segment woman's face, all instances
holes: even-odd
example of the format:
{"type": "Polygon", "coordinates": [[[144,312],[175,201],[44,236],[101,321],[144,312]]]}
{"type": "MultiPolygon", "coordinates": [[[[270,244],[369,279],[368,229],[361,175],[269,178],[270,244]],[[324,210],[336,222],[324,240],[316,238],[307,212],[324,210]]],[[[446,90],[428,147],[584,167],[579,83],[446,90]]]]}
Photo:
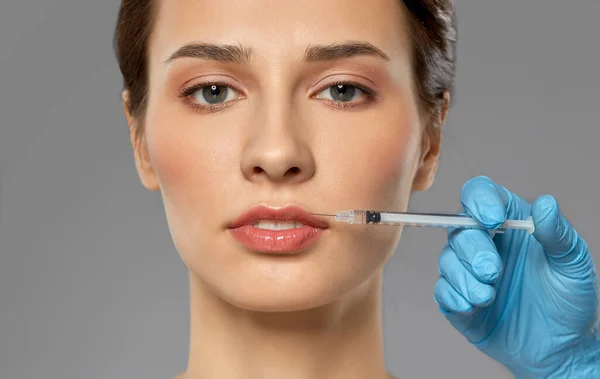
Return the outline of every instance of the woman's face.
{"type": "MultiPolygon", "coordinates": [[[[258,205],[276,208],[292,206],[314,213],[328,213],[349,209],[405,210],[411,191],[429,187],[436,165],[438,140],[429,138],[419,117],[410,60],[410,45],[405,28],[403,9],[398,0],[311,0],[305,1],[283,0],[223,1],[178,0],[160,3],[149,49],[149,98],[145,119],[131,121],[145,123],[144,142],[136,147],[138,170],[146,188],[161,190],[170,230],[176,247],[192,275],[228,303],[247,309],[271,311],[309,309],[341,298],[377,276],[399,240],[401,228],[388,226],[374,227],[334,223],[324,217],[327,228],[308,226],[296,230],[275,232],[262,229],[274,226],[268,223],[233,229],[236,218],[258,205]]],[[[283,219],[298,216],[283,212],[283,219]]]]}

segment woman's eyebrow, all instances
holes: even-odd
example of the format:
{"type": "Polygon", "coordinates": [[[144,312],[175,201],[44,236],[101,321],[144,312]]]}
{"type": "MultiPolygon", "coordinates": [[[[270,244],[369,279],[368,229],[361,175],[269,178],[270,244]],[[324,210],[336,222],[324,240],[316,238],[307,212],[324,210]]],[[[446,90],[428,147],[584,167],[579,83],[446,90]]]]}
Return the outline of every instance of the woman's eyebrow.
{"type": "Polygon", "coordinates": [[[249,61],[251,54],[251,49],[240,45],[215,44],[207,43],[190,43],[181,47],[166,59],[164,63],[167,64],[178,58],[195,58],[225,62],[238,63],[243,64],[249,61]]]}
{"type": "Polygon", "coordinates": [[[311,62],[318,61],[327,61],[364,55],[377,57],[388,61],[390,60],[389,56],[380,49],[370,43],[362,41],[350,41],[348,42],[336,43],[328,45],[309,45],[305,53],[304,60],[311,62]]]}
{"type": "MultiPolygon", "coordinates": [[[[205,43],[191,43],[181,47],[172,54],[164,63],[167,64],[178,58],[194,58],[233,63],[244,64],[248,63],[251,57],[252,49],[241,45],[217,44],[205,43]]],[[[359,56],[374,56],[389,61],[390,57],[380,49],[370,43],[362,41],[351,41],[322,45],[309,45],[305,51],[304,60],[308,62],[323,61],[328,61],[359,56]]]]}

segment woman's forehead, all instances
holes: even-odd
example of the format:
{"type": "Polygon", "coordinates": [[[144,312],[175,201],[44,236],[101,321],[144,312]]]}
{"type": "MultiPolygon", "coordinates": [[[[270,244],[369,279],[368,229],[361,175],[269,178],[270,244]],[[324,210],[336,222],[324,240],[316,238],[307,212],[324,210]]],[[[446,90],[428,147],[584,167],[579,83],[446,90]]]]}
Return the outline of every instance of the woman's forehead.
{"type": "Polygon", "coordinates": [[[239,1],[217,0],[168,0],[168,5],[162,0],[158,7],[150,47],[150,55],[163,60],[182,46],[194,42],[222,44],[239,44],[249,47],[256,55],[271,55],[282,54],[287,56],[303,54],[308,46],[317,44],[326,45],[349,41],[362,41],[372,44],[389,55],[406,55],[409,46],[401,1],[395,0],[251,0],[239,1]]]}

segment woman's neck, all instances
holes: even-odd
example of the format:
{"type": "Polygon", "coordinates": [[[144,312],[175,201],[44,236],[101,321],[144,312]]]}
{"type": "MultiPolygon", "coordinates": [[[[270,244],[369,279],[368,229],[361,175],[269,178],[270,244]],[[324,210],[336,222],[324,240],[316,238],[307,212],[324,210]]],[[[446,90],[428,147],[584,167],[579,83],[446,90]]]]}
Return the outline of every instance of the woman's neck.
{"type": "Polygon", "coordinates": [[[190,349],[187,371],[180,377],[186,379],[266,379],[275,378],[298,379],[346,379],[350,378],[393,379],[386,371],[384,359],[381,319],[381,273],[334,303],[315,309],[293,312],[254,312],[235,307],[216,296],[194,277],[190,277],[190,349]]]}

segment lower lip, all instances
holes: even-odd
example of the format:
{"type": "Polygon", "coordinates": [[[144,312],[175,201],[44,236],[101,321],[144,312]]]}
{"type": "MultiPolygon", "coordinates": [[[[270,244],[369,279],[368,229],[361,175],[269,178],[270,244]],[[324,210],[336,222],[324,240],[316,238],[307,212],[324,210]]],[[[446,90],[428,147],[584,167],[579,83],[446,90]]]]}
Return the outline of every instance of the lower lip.
{"type": "Polygon", "coordinates": [[[233,236],[240,242],[248,248],[254,251],[264,253],[291,253],[298,252],[307,248],[318,240],[322,234],[323,229],[309,226],[304,226],[297,228],[277,231],[257,228],[251,225],[246,225],[230,230],[233,236]]]}

